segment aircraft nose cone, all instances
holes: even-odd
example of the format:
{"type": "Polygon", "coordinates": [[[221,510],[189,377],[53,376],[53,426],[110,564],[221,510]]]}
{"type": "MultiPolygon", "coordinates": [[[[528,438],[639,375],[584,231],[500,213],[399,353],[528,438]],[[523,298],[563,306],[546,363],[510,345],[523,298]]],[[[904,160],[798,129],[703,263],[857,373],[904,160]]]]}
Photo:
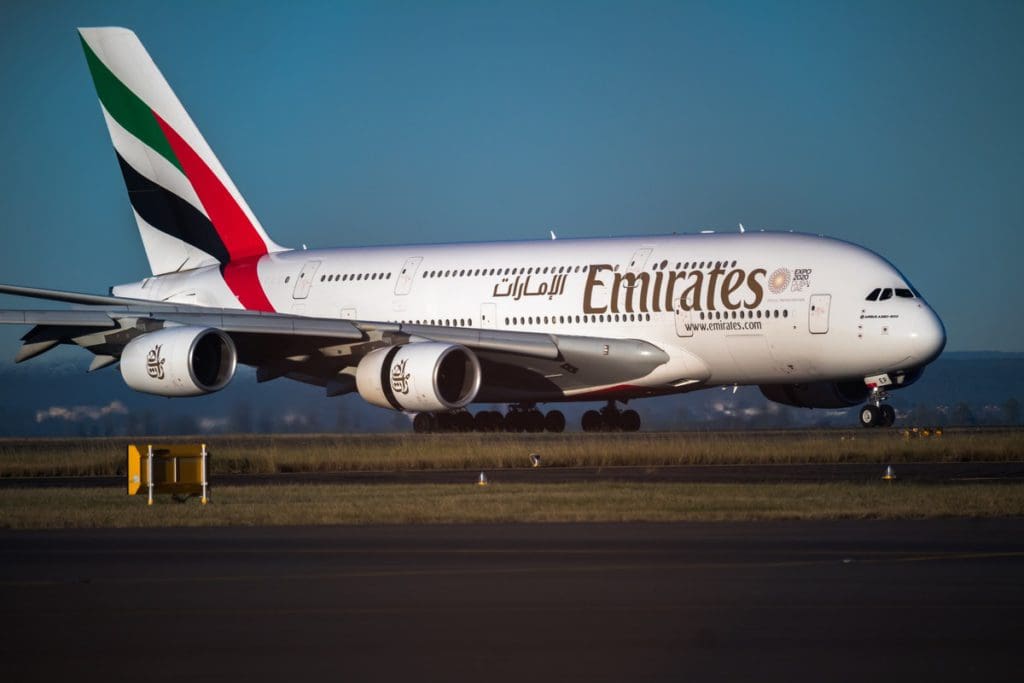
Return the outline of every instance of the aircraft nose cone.
{"type": "Polygon", "coordinates": [[[939,356],[946,344],[946,334],[944,326],[938,316],[928,306],[923,306],[916,322],[913,336],[914,359],[923,364],[929,363],[939,356]]]}

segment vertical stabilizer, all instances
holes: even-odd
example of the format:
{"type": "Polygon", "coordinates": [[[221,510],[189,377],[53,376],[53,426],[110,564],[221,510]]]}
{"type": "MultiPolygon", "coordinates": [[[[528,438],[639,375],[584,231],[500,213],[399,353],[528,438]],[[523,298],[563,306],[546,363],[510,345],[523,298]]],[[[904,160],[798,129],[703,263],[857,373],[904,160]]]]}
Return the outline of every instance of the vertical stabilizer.
{"type": "Polygon", "coordinates": [[[218,263],[225,264],[284,250],[270,239],[135,34],[126,28],[79,28],[82,43],[153,275],[157,275],[218,263]]]}

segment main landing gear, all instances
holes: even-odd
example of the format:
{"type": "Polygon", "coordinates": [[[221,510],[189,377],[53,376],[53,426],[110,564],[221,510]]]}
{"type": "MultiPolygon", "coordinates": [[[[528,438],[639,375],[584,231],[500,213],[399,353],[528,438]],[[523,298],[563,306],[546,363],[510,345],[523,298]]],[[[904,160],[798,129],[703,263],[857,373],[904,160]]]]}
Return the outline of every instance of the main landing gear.
{"type": "Polygon", "coordinates": [[[860,412],[860,421],[863,427],[889,427],[893,425],[896,417],[894,409],[890,405],[881,403],[888,398],[885,390],[879,387],[873,388],[869,397],[869,403],[862,408],[860,412]]]}
{"type": "Polygon", "coordinates": [[[544,413],[531,405],[510,406],[508,413],[504,415],[498,411],[480,411],[474,415],[465,410],[448,413],[418,413],[413,420],[413,428],[416,433],[455,432],[524,432],[535,433],[546,432],[559,433],[564,431],[566,423],[564,415],[561,411],[555,410],[544,413]]]}
{"type": "MultiPolygon", "coordinates": [[[[557,409],[544,413],[531,404],[511,405],[506,414],[496,411],[481,411],[474,415],[464,410],[445,413],[418,413],[413,420],[413,428],[416,433],[457,432],[561,433],[566,429],[565,415],[557,409]]],[[[613,400],[600,410],[590,410],[583,414],[581,425],[584,432],[637,432],[641,425],[641,418],[635,410],[619,410],[613,400]]]]}
{"type": "Polygon", "coordinates": [[[609,432],[613,431],[634,432],[640,430],[641,422],[639,414],[634,410],[619,411],[614,401],[609,401],[607,405],[599,411],[591,410],[584,413],[581,423],[584,432],[609,432]]]}

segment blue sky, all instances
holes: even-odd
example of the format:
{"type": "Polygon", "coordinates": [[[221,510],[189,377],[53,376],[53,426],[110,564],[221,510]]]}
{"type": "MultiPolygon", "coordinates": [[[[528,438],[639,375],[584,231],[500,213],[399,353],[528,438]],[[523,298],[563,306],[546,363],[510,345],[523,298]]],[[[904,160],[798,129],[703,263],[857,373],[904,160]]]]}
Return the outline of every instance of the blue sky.
{"type": "MultiPolygon", "coordinates": [[[[543,238],[552,227],[563,237],[650,234],[737,226],[817,232],[863,244],[892,260],[924,294],[946,323],[950,350],[1024,351],[1024,316],[1017,298],[1024,216],[1024,2],[736,2],[282,3],[8,2],[0,3],[0,92],[3,98],[0,281],[96,292],[149,274],[74,27],[124,24],[137,32],[265,227],[283,245],[327,246],[543,238]]],[[[12,356],[22,329],[0,329],[0,353],[12,356]]],[[[0,296],[3,307],[34,305],[0,296]]]]}

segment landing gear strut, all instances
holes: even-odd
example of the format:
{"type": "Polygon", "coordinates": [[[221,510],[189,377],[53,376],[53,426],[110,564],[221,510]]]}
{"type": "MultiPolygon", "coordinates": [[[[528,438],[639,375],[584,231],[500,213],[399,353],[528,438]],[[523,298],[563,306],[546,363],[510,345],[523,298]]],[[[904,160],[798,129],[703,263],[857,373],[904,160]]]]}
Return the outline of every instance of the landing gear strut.
{"type": "Polygon", "coordinates": [[[640,415],[634,410],[619,411],[614,401],[609,401],[607,405],[599,411],[591,410],[584,413],[581,423],[584,432],[613,431],[634,432],[639,430],[641,423],[640,415]]]}
{"type": "Polygon", "coordinates": [[[888,427],[893,425],[896,417],[894,409],[890,405],[881,403],[888,398],[886,391],[879,387],[873,388],[869,397],[869,403],[860,410],[860,421],[863,427],[888,427]]]}

